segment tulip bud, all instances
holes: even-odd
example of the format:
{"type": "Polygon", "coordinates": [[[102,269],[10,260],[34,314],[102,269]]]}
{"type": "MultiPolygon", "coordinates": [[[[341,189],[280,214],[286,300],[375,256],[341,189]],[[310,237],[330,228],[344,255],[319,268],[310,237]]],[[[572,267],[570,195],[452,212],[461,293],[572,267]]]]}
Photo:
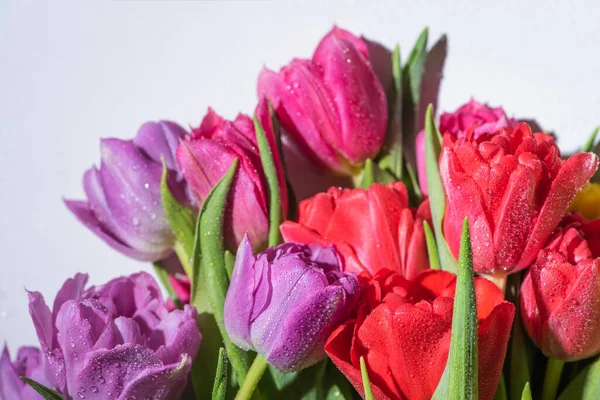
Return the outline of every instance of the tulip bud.
{"type": "MultiPolygon", "coordinates": [[[[408,399],[422,400],[431,399],[439,383],[447,363],[452,333],[452,317],[456,287],[456,276],[446,271],[430,270],[422,272],[412,280],[407,280],[389,270],[381,269],[372,278],[362,275],[358,277],[363,285],[363,294],[358,305],[357,317],[347,321],[336,329],[327,341],[325,348],[328,355],[359,392],[363,390],[359,360],[364,357],[375,399],[408,399]]],[[[477,277],[474,282],[477,306],[478,330],[478,360],[479,400],[489,400],[493,398],[499,383],[514,315],[514,305],[503,300],[503,295],[495,285],[484,278],[477,277]]]]}
{"type": "Polygon", "coordinates": [[[171,190],[178,200],[184,204],[189,202],[186,193],[186,185],[175,161],[175,150],[180,140],[185,134],[184,129],[171,121],[148,122],[142,126],[133,140],[105,139],[101,140],[101,163],[100,168],[93,167],[84,174],[83,185],[87,197],[86,201],[64,200],[67,206],[81,222],[113,248],[130,257],[144,261],[158,261],[170,256],[174,245],[175,237],[164,214],[160,196],[160,184],[163,167],[161,157],[163,157],[168,169],[167,181],[171,190]]]}
{"type": "Polygon", "coordinates": [[[168,311],[159,287],[152,277],[144,272],[125,277],[116,278],[102,286],[85,289],[87,275],[78,274],[72,279],[68,279],[57,294],[52,313],[39,292],[29,292],[29,309],[41,346],[41,362],[44,366],[42,374],[25,371],[24,375],[57,392],[65,398],[71,399],[142,398],[169,399],[177,398],[185,388],[192,362],[198,350],[201,338],[196,325],[196,310],[188,305],[182,310],[168,311]]]}
{"type": "Polygon", "coordinates": [[[446,197],[446,206],[443,224],[444,235],[452,252],[458,257],[462,224],[465,217],[469,218],[475,272],[491,274],[502,274],[513,273],[529,266],[562,218],[578,190],[591,178],[598,166],[598,157],[591,153],[578,153],[563,161],[552,136],[542,133],[532,133],[527,124],[521,123],[515,128],[505,128],[490,134],[483,134],[476,138],[472,127],[464,137],[456,139],[446,132],[440,162],[440,173],[446,197]]]}
{"type": "Polygon", "coordinates": [[[364,271],[374,275],[381,268],[392,269],[410,279],[423,270],[429,268],[429,264],[423,225],[423,221],[431,221],[429,202],[425,201],[416,210],[409,208],[407,191],[404,184],[398,182],[387,185],[374,184],[367,189],[346,189],[332,188],[300,203],[298,222],[286,221],[281,226],[281,232],[286,241],[309,244],[315,242],[325,246],[333,244],[342,257],[343,270],[359,274],[364,271]]]}
{"type": "Polygon", "coordinates": [[[600,353],[600,257],[600,220],[588,223],[580,217],[568,215],[564,220],[530,269],[522,284],[521,293],[521,312],[525,328],[535,344],[548,356],[566,361],[574,361],[594,356],[600,353]]]}
{"type": "Polygon", "coordinates": [[[387,102],[384,90],[371,66],[366,43],[345,30],[335,27],[321,41],[311,60],[295,59],[278,73],[265,69],[259,77],[258,88],[259,96],[265,96],[271,101],[284,128],[299,148],[313,163],[336,174],[351,175],[369,158],[376,156],[383,144],[387,125],[387,102]]]}
{"type": "MultiPolygon", "coordinates": [[[[246,232],[255,249],[264,248],[267,241],[269,227],[268,208],[268,188],[258,149],[253,120],[249,117],[241,114],[232,122],[225,120],[209,109],[200,126],[192,131],[191,136],[186,137],[177,150],[177,160],[185,178],[196,198],[201,203],[229,169],[236,158],[240,161],[230,192],[225,215],[225,236],[229,249],[235,249],[241,242],[246,232]]],[[[287,212],[287,193],[283,169],[279,157],[266,101],[260,101],[256,113],[268,139],[278,173],[281,190],[282,204],[287,212]]]]}
{"type": "Polygon", "coordinates": [[[334,249],[321,247],[317,245],[298,245],[286,243],[254,256],[249,240],[245,237],[238,251],[233,273],[224,308],[224,323],[231,340],[244,350],[253,350],[265,357],[270,364],[285,372],[299,370],[314,364],[325,357],[323,346],[330,333],[350,315],[359,295],[358,280],[352,275],[341,272],[338,256],[334,249]]]}
{"type": "MultiPolygon", "coordinates": [[[[471,99],[471,101],[461,106],[454,113],[443,113],[440,117],[439,130],[442,134],[448,133],[455,138],[464,137],[467,131],[472,127],[476,138],[486,133],[491,133],[504,128],[509,127],[513,128],[517,125],[517,121],[508,117],[502,107],[490,107],[471,99]]],[[[419,185],[423,194],[428,195],[425,150],[425,131],[420,131],[416,138],[415,147],[419,185]]]]}

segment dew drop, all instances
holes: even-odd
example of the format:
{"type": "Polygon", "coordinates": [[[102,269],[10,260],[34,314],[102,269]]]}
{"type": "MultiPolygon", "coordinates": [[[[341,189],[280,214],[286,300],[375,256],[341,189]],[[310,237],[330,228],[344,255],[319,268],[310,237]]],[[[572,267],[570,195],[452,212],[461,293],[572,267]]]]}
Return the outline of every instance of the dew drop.
{"type": "Polygon", "coordinates": [[[90,389],[90,391],[94,393],[98,393],[99,389],[95,386],[91,386],[90,389]]]}

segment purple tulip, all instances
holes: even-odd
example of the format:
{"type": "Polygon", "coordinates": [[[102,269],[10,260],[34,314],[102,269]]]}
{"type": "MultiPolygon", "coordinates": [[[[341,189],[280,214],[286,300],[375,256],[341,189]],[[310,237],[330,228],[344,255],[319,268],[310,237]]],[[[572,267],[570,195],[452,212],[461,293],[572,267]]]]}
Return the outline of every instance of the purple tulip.
{"type": "Polygon", "coordinates": [[[347,31],[335,27],[320,42],[311,60],[295,59],[277,73],[264,68],[258,80],[258,93],[271,101],[283,126],[298,147],[312,162],[333,173],[344,175],[353,175],[367,158],[373,158],[382,147],[386,132],[388,108],[385,92],[371,65],[366,43],[347,31]]]}
{"type": "Polygon", "coordinates": [[[325,358],[324,345],[331,332],[345,320],[353,310],[360,293],[358,281],[353,275],[341,272],[341,260],[333,247],[324,248],[317,245],[302,245],[286,243],[254,256],[249,240],[245,237],[238,251],[231,282],[224,305],[224,324],[233,342],[244,350],[253,350],[264,356],[270,364],[285,372],[303,369],[325,358]]]}
{"type": "MultiPolygon", "coordinates": [[[[253,120],[249,116],[239,114],[234,121],[227,121],[209,109],[200,126],[192,131],[192,135],[183,140],[177,151],[177,160],[185,178],[196,198],[201,203],[229,169],[236,158],[240,161],[230,194],[225,217],[225,237],[229,248],[234,249],[238,247],[246,232],[255,249],[266,247],[269,226],[268,209],[268,188],[258,149],[253,120]]],[[[287,193],[283,171],[277,150],[268,107],[266,101],[261,101],[256,110],[256,114],[264,129],[278,170],[282,202],[285,213],[287,210],[287,193]]]]}
{"type": "Polygon", "coordinates": [[[27,351],[28,358],[19,365],[19,360],[11,365],[6,352],[2,358],[0,373],[0,389],[16,387],[20,390],[26,390],[16,385],[15,375],[23,374],[54,390],[69,399],[125,399],[136,398],[175,399],[185,388],[192,361],[198,350],[201,337],[196,326],[196,310],[188,305],[182,310],[168,311],[157,284],[147,272],[114,279],[102,286],[84,289],[88,275],[79,274],[65,282],[56,297],[52,312],[39,292],[29,292],[29,308],[40,343],[42,352],[22,348],[19,355],[27,351]]]}
{"type": "Polygon", "coordinates": [[[9,353],[6,345],[0,357],[0,399],[7,400],[39,400],[41,396],[28,385],[19,379],[20,376],[26,376],[38,381],[46,380],[42,360],[42,355],[39,349],[32,347],[23,347],[19,349],[16,360],[11,362],[9,353]]]}
{"type": "Polygon", "coordinates": [[[145,123],[141,127],[133,140],[101,139],[101,163],[100,168],[93,167],[86,172],[83,179],[83,185],[88,201],[64,200],[67,206],[81,222],[113,248],[130,257],[144,261],[156,261],[166,258],[172,253],[175,237],[164,215],[160,195],[160,186],[163,156],[169,171],[168,180],[169,188],[180,202],[187,204],[186,185],[175,161],[175,152],[180,140],[187,133],[179,125],[166,121],[145,123]]]}

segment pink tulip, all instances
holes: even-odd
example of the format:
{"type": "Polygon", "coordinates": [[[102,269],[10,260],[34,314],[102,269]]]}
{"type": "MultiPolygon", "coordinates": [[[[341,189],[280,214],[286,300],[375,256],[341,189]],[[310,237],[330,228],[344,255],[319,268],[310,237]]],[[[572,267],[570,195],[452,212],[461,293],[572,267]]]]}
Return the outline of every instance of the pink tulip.
{"type": "MultiPolygon", "coordinates": [[[[269,227],[268,210],[268,188],[261,162],[256,139],[253,121],[250,117],[241,114],[233,121],[227,121],[209,109],[200,126],[182,141],[177,151],[176,157],[181,170],[192,191],[200,203],[206,198],[212,189],[227,172],[236,158],[240,162],[232,185],[225,215],[225,237],[229,249],[236,249],[247,232],[254,249],[259,249],[266,245],[269,227]]],[[[281,197],[285,212],[287,212],[287,191],[280,159],[277,149],[267,103],[264,99],[258,105],[256,113],[265,131],[278,170],[281,192],[281,197]]]]}
{"type": "Polygon", "coordinates": [[[366,159],[376,156],[384,141],[387,124],[387,102],[384,90],[370,63],[366,43],[347,31],[335,27],[320,42],[311,60],[295,59],[277,73],[264,68],[259,78],[258,91],[260,96],[265,95],[273,104],[284,128],[299,148],[312,162],[333,173],[343,175],[353,175],[366,159]]]}
{"type": "MultiPolygon", "coordinates": [[[[440,118],[439,129],[442,134],[449,133],[455,138],[464,137],[468,129],[473,126],[474,134],[476,138],[485,133],[490,133],[506,127],[515,127],[517,123],[516,119],[508,118],[502,107],[490,107],[485,104],[479,103],[472,98],[468,103],[464,104],[455,111],[451,113],[443,113],[440,118]]],[[[428,194],[426,169],[425,150],[425,131],[420,131],[416,138],[415,147],[419,184],[423,193],[428,194]]]]}

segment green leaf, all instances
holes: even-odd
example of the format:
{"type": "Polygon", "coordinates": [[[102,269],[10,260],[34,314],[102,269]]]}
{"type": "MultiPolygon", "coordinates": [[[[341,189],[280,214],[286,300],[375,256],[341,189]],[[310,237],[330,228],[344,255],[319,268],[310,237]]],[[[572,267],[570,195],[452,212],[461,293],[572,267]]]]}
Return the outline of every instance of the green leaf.
{"type": "Polygon", "coordinates": [[[166,290],[171,300],[178,307],[176,308],[181,308],[181,303],[169,279],[169,275],[164,267],[162,261],[152,263],[157,276],[166,290]]]}
{"type": "Polygon", "coordinates": [[[178,255],[186,273],[191,280],[191,269],[189,260],[192,253],[194,242],[194,219],[193,212],[178,202],[169,189],[167,179],[169,172],[163,157],[163,170],[161,180],[160,193],[162,205],[166,218],[174,233],[177,240],[176,249],[178,255]]]}
{"type": "Polygon", "coordinates": [[[222,344],[222,340],[220,332],[213,315],[206,312],[198,315],[197,320],[198,329],[202,332],[202,338],[198,353],[192,365],[192,382],[197,399],[208,399],[212,394],[212,389],[219,357],[219,349],[222,344]]]}
{"type": "Polygon", "coordinates": [[[496,392],[494,396],[494,400],[507,400],[507,394],[505,382],[503,374],[501,374],[501,378],[496,392]]]}
{"type": "Polygon", "coordinates": [[[415,107],[418,107],[419,101],[421,84],[424,68],[425,61],[427,54],[428,28],[426,27],[419,36],[409,56],[406,64],[404,68],[404,78],[406,84],[407,82],[409,87],[412,103],[415,107]]]}
{"type": "Polygon", "coordinates": [[[443,235],[442,224],[445,211],[446,203],[444,191],[439,170],[439,158],[441,150],[441,145],[439,141],[439,133],[434,121],[433,112],[433,108],[430,104],[427,109],[425,125],[426,139],[426,163],[428,186],[429,198],[433,224],[441,267],[444,270],[448,270],[452,272],[456,272],[456,262],[448,247],[443,235]]]}
{"type": "Polygon", "coordinates": [[[599,127],[596,127],[585,144],[584,145],[581,150],[581,152],[590,152],[594,148],[595,140],[600,129],[600,125],[599,127]]]}
{"type": "Polygon", "coordinates": [[[508,351],[509,357],[509,376],[508,387],[511,400],[516,400],[521,397],[525,386],[530,381],[531,377],[529,366],[528,351],[525,339],[525,334],[520,315],[519,299],[519,295],[521,283],[521,274],[512,274],[508,279],[508,288],[506,297],[515,304],[515,314],[508,351]]]}
{"type": "Polygon", "coordinates": [[[423,221],[424,230],[429,259],[430,267],[432,269],[440,269],[440,263],[439,256],[436,245],[434,236],[432,231],[427,221],[423,221]]]}
{"type": "Polygon", "coordinates": [[[478,398],[478,325],[475,293],[473,264],[468,220],[466,217],[463,224],[459,257],[456,292],[454,301],[450,350],[446,367],[433,397],[436,400],[469,400],[478,398]]]}
{"type": "Polygon", "coordinates": [[[368,373],[364,359],[361,355],[360,359],[361,375],[363,383],[364,393],[364,399],[367,400],[373,400],[374,398],[369,378],[368,373]]]}
{"type": "Polygon", "coordinates": [[[49,388],[33,380],[23,376],[19,378],[32,388],[46,400],[64,400],[60,394],[49,388]]]}
{"type": "Polygon", "coordinates": [[[407,176],[404,177],[404,181],[405,185],[409,191],[409,196],[411,196],[412,203],[417,207],[423,200],[423,195],[420,188],[416,174],[411,164],[406,163],[407,176]]]}
{"type": "Polygon", "coordinates": [[[573,399],[584,400],[595,400],[600,399],[600,356],[589,365],[576,376],[574,380],[570,382],[566,388],[558,398],[558,400],[569,400],[573,399]]]}
{"type": "Polygon", "coordinates": [[[204,202],[198,217],[193,255],[192,305],[196,305],[198,293],[194,287],[199,287],[199,280],[205,280],[205,285],[217,325],[221,334],[232,368],[239,382],[243,382],[249,367],[249,361],[246,353],[231,342],[223,323],[223,316],[224,302],[229,284],[229,280],[227,276],[223,230],[225,208],[229,191],[238,166],[238,162],[236,158],[228,171],[207,197],[204,202]]]}
{"type": "Polygon", "coordinates": [[[254,124],[259,151],[263,168],[267,181],[269,189],[269,233],[268,238],[269,246],[275,246],[281,243],[281,237],[279,227],[282,221],[282,210],[280,188],[277,171],[273,156],[264,130],[256,115],[254,118],[254,124]]]}
{"type": "Polygon", "coordinates": [[[418,128],[417,120],[419,111],[420,99],[420,90],[424,71],[424,67],[427,54],[428,28],[425,28],[418,38],[407,60],[402,72],[402,128],[405,163],[410,164],[415,168],[416,162],[414,152],[414,146],[418,128]]]}
{"type": "Polygon", "coordinates": [[[212,395],[212,400],[224,400],[226,393],[228,381],[228,360],[227,355],[225,350],[222,346],[219,350],[219,355],[215,378],[213,386],[212,395]]]}
{"type": "Polygon", "coordinates": [[[231,278],[235,262],[235,255],[229,251],[227,249],[225,252],[225,264],[227,275],[229,280],[231,280],[231,278]]]}
{"type": "Polygon", "coordinates": [[[529,382],[527,382],[524,387],[521,398],[521,400],[532,400],[532,395],[529,382]]]}
{"type": "Polygon", "coordinates": [[[371,159],[367,159],[364,165],[361,178],[358,187],[365,189],[367,189],[374,183],[388,184],[395,181],[394,177],[387,171],[382,169],[375,163],[371,159]]]}
{"type": "Polygon", "coordinates": [[[395,180],[402,180],[403,176],[403,158],[402,135],[402,68],[400,54],[400,47],[396,45],[392,54],[392,73],[394,85],[393,92],[388,100],[389,104],[388,111],[389,118],[385,142],[383,148],[382,156],[379,162],[380,168],[387,171],[394,176],[395,180]]]}

